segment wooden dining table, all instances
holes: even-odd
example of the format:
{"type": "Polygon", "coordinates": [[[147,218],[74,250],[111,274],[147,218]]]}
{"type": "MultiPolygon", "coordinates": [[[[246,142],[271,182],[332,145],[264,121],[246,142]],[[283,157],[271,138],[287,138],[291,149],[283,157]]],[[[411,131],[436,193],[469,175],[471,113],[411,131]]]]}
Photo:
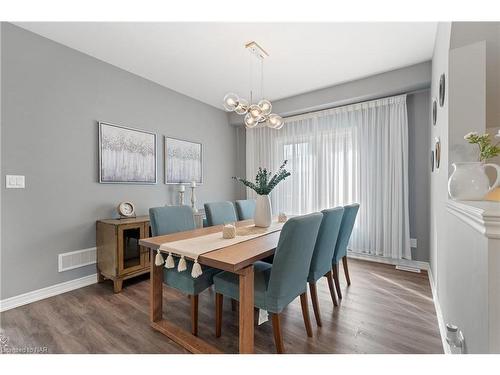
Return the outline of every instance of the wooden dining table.
{"type": "MultiPolygon", "coordinates": [[[[255,238],[206,253],[199,256],[198,260],[200,264],[237,274],[239,278],[239,353],[244,354],[254,353],[254,263],[273,254],[279,241],[280,231],[275,231],[255,238]]],[[[150,321],[151,327],[165,335],[192,353],[220,353],[219,350],[202,339],[168,321],[163,314],[163,266],[155,266],[154,260],[156,250],[164,243],[193,238],[222,231],[222,225],[215,226],[142,239],[138,241],[140,245],[149,248],[151,252],[150,285],[150,321]]],[[[236,226],[245,226],[253,224],[253,220],[237,221],[236,226]]]]}

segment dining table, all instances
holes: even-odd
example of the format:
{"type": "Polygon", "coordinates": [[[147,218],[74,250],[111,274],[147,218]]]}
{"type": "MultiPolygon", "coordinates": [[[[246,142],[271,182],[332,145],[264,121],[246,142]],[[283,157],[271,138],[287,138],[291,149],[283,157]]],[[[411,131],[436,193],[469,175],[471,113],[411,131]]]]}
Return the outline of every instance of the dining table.
{"type": "MultiPolygon", "coordinates": [[[[230,272],[238,275],[239,283],[239,354],[254,354],[254,263],[258,261],[273,255],[278,244],[281,230],[277,230],[262,235],[258,237],[224,247],[199,255],[198,261],[202,266],[207,266],[230,272]]],[[[152,328],[160,332],[192,353],[222,353],[217,348],[198,337],[170,322],[163,309],[163,266],[157,266],[154,261],[156,252],[162,244],[203,236],[214,233],[222,232],[223,225],[219,225],[142,239],[138,243],[144,247],[150,249],[151,254],[150,279],[150,324],[152,328]]],[[[253,219],[235,222],[236,227],[253,225],[253,219]]]]}

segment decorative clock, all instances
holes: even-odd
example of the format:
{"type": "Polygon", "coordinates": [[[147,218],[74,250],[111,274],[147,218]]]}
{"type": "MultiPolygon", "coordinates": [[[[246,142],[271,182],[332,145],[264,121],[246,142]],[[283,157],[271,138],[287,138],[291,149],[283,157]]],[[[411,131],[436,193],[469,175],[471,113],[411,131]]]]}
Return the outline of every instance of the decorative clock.
{"type": "Polygon", "coordinates": [[[127,218],[136,217],[134,204],[131,202],[120,202],[117,208],[120,218],[127,218]]]}

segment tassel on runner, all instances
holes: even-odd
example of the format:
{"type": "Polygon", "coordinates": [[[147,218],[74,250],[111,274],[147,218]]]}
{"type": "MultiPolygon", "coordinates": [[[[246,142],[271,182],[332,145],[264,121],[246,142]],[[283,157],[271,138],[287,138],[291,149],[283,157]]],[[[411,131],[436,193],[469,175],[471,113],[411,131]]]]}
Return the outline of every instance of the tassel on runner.
{"type": "Polygon", "coordinates": [[[202,270],[201,266],[196,259],[193,265],[191,275],[194,278],[196,278],[202,275],[202,270]]]}
{"type": "Polygon", "coordinates": [[[178,271],[181,272],[186,270],[187,268],[186,261],[184,257],[185,256],[181,256],[181,258],[178,265],[178,271]]]}
{"type": "Polygon", "coordinates": [[[171,253],[169,251],[165,264],[165,268],[170,269],[174,268],[175,266],[174,258],[173,257],[171,253]]]}
{"type": "Polygon", "coordinates": [[[163,265],[164,261],[159,249],[157,249],[157,253],[155,257],[155,264],[156,266],[160,266],[163,265]]]}

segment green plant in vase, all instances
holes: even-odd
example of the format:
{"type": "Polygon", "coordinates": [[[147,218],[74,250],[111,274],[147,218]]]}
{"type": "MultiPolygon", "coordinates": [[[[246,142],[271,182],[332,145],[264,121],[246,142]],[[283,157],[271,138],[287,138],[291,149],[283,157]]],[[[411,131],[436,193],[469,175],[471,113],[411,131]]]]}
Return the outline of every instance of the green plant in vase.
{"type": "Polygon", "coordinates": [[[288,160],[284,160],[278,170],[274,175],[265,168],[259,167],[258,171],[255,178],[255,182],[251,182],[246,179],[238,177],[233,177],[233,179],[240,182],[247,187],[253,190],[258,194],[256,204],[254,221],[256,226],[263,227],[269,227],[271,223],[271,205],[269,197],[270,192],[282,181],[291,175],[291,173],[285,169],[288,160]]]}
{"type": "MultiPolygon", "coordinates": [[[[478,145],[479,151],[479,161],[484,162],[496,156],[500,155],[500,141],[493,145],[489,134],[487,133],[480,135],[476,132],[471,132],[464,136],[464,139],[469,143],[478,145]]],[[[500,138],[500,132],[494,137],[496,138],[500,138]]]]}

